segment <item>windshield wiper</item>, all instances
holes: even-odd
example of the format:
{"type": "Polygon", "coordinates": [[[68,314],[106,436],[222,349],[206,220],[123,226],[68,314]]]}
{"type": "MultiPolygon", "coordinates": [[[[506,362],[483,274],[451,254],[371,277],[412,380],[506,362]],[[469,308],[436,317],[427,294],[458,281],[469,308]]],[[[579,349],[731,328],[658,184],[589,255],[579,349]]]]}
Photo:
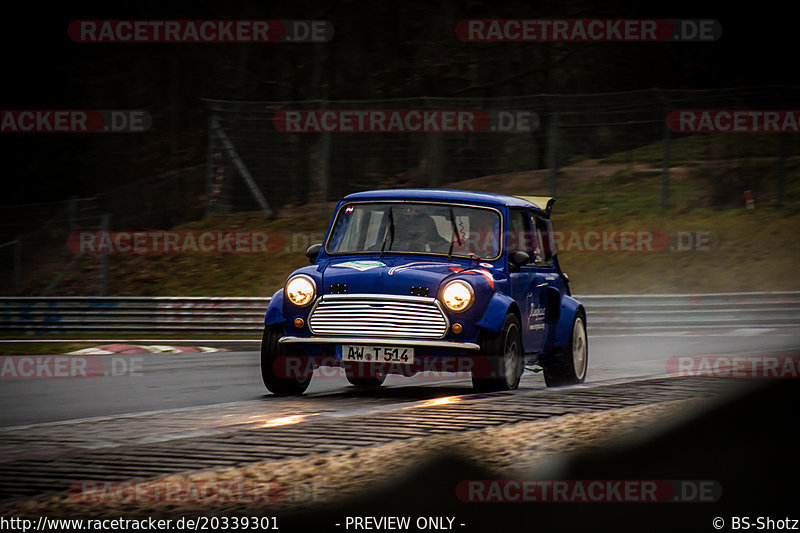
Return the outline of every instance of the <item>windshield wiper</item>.
{"type": "Polygon", "coordinates": [[[394,221],[393,216],[392,209],[393,208],[389,207],[389,212],[388,216],[389,220],[389,231],[385,235],[380,252],[380,257],[383,257],[387,241],[390,233],[391,235],[391,239],[389,243],[389,248],[391,249],[395,235],[394,221]]]}
{"type": "Polygon", "coordinates": [[[454,213],[452,206],[449,210],[451,226],[453,233],[450,240],[450,245],[448,253],[448,260],[451,260],[453,251],[454,243],[454,238],[456,238],[459,245],[463,247],[462,241],[456,225],[454,213]]]}

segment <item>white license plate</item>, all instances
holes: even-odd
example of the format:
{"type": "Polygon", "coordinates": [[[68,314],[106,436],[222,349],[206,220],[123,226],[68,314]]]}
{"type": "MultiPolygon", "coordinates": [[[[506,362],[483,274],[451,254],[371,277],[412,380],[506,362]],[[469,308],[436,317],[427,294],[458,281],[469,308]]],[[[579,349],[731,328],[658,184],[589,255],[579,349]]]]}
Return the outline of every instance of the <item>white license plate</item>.
{"type": "Polygon", "coordinates": [[[388,346],[359,345],[341,345],[341,361],[381,363],[404,364],[414,364],[414,347],[388,346]]]}

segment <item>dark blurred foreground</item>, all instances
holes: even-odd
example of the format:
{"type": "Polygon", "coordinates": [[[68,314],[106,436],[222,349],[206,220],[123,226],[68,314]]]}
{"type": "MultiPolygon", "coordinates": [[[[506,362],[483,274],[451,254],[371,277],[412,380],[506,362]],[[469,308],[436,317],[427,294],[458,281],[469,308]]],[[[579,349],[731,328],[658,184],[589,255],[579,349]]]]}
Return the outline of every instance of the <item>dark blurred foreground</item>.
{"type": "Polygon", "coordinates": [[[413,521],[420,516],[454,516],[453,531],[576,531],[599,526],[620,531],[714,531],[714,518],[724,519],[723,530],[731,531],[731,517],[749,517],[750,529],[759,530],[757,519],[800,519],[796,490],[800,467],[797,458],[797,402],[800,385],[795,379],[756,384],[672,428],[657,428],[637,442],[577,457],[555,468],[545,465],[540,471],[516,478],[561,480],[713,480],[719,483],[721,495],[715,502],[677,503],[463,503],[456,496],[456,486],[464,480],[492,480],[489,473],[458,457],[443,455],[390,488],[381,489],[368,498],[323,512],[307,509],[298,515],[281,517],[281,529],[315,531],[346,531],[346,517],[412,516],[410,531],[417,531],[413,521]]]}

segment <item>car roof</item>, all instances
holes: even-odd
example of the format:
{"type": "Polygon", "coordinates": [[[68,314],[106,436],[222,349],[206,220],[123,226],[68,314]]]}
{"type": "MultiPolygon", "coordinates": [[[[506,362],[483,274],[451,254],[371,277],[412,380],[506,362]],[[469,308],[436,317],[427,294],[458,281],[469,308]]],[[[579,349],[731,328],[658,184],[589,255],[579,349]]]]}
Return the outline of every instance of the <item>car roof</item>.
{"type": "Polygon", "coordinates": [[[534,209],[543,213],[544,209],[529,201],[519,197],[494,193],[453,189],[417,188],[399,188],[393,189],[372,190],[354,193],[346,196],[343,200],[392,199],[455,201],[469,203],[477,203],[494,206],[504,206],[534,209]]]}

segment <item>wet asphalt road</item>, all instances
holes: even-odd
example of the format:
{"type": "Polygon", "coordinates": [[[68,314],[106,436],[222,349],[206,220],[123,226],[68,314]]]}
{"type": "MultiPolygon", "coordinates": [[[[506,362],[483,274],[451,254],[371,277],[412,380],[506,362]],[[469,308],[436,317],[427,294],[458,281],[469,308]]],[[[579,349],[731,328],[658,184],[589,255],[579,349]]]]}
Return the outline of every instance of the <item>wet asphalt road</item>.
{"type": "MultiPolygon", "coordinates": [[[[263,402],[263,413],[280,410],[284,400],[271,396],[262,386],[259,368],[259,353],[255,351],[233,351],[229,352],[116,356],[116,370],[124,375],[76,379],[0,379],[0,427],[4,427],[174,409],[178,410],[238,402],[263,402]]],[[[589,335],[589,382],[664,376],[669,357],[695,355],[749,354],[796,355],[800,350],[800,339],[786,330],[760,331],[741,330],[718,334],[654,335],[589,335]]],[[[466,374],[446,374],[439,376],[417,376],[413,378],[389,376],[382,390],[371,395],[371,400],[389,404],[471,393],[471,382],[466,374]]],[[[329,371],[322,373],[318,371],[302,401],[310,407],[324,408],[328,400],[335,398],[337,406],[358,407],[361,394],[348,384],[344,377],[329,371]]],[[[521,385],[522,390],[545,388],[541,374],[526,372],[521,385]]],[[[100,356],[108,368],[111,356],[100,356]]]]}

